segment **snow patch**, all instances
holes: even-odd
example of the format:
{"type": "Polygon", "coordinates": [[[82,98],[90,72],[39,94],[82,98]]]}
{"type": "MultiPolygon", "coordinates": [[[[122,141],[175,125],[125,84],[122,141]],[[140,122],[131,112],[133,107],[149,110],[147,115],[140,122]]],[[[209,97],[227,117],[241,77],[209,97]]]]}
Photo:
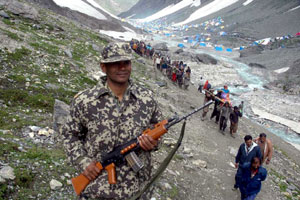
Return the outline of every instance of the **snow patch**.
{"type": "Polygon", "coordinates": [[[279,68],[281,69],[274,70],[274,72],[279,74],[282,73],[283,73],[289,70],[289,67],[285,67],[283,68],[279,68]]]}
{"type": "Polygon", "coordinates": [[[216,12],[233,4],[239,1],[240,0],[216,0],[204,6],[197,10],[193,13],[190,15],[191,16],[184,21],[176,24],[175,25],[175,26],[179,26],[188,23],[206,16],[216,12]]]}
{"type": "Polygon", "coordinates": [[[91,4],[93,6],[97,8],[98,8],[112,17],[119,20],[120,18],[114,15],[107,11],[97,3],[93,0],[87,0],[87,2],[91,4]]]}
{"type": "Polygon", "coordinates": [[[132,40],[133,38],[136,39],[140,40],[143,39],[141,35],[136,34],[135,32],[131,32],[132,30],[129,32],[130,31],[125,32],[109,31],[103,30],[98,31],[102,34],[106,35],[113,38],[121,40],[128,41],[132,40]]]}
{"type": "Polygon", "coordinates": [[[192,3],[191,7],[197,7],[201,5],[201,0],[196,0],[192,3]]]}
{"type": "Polygon", "coordinates": [[[290,12],[300,8],[300,5],[296,7],[289,10],[288,12],[290,12]]]}
{"type": "Polygon", "coordinates": [[[102,14],[94,8],[88,4],[84,2],[81,0],[53,0],[58,6],[62,7],[66,7],[79,12],[83,13],[101,20],[107,20],[107,18],[102,14]]]}
{"type": "Polygon", "coordinates": [[[245,6],[246,6],[252,2],[254,1],[252,0],[248,0],[242,4],[245,6]]]}
{"type": "Polygon", "coordinates": [[[298,133],[300,133],[300,123],[274,115],[261,110],[262,109],[255,108],[257,107],[252,107],[252,111],[253,111],[255,115],[257,115],[261,118],[262,118],[279,123],[286,126],[291,128],[294,131],[298,133]]]}
{"type": "Polygon", "coordinates": [[[142,22],[147,22],[155,20],[160,18],[171,14],[176,12],[181,9],[194,4],[196,5],[200,3],[201,5],[201,1],[197,0],[196,1],[196,2],[193,0],[183,0],[178,3],[174,5],[175,4],[172,4],[163,9],[152,15],[146,18],[142,19],[139,20],[142,22]]]}

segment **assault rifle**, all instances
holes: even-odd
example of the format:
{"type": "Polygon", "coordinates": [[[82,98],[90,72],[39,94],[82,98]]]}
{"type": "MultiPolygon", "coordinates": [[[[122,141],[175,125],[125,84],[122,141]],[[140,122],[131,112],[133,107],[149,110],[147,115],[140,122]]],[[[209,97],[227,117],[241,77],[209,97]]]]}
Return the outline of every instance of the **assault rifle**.
{"type": "MultiPolygon", "coordinates": [[[[115,147],[113,151],[109,153],[103,158],[101,162],[97,162],[96,165],[100,171],[104,169],[108,172],[108,180],[110,184],[116,184],[116,177],[115,166],[119,165],[127,160],[127,162],[132,168],[136,172],[143,168],[143,163],[139,159],[135,153],[135,151],[141,149],[137,138],[134,138],[126,143],[119,146],[115,147]]],[[[208,106],[214,102],[209,100],[209,102],[180,118],[176,116],[167,120],[164,120],[156,124],[154,128],[145,130],[142,134],[151,136],[155,140],[159,139],[163,134],[167,133],[168,129],[174,125],[186,119],[190,116],[208,106]]],[[[82,174],[72,179],[72,184],[75,191],[78,196],[86,187],[90,182],[88,178],[82,174]]]]}

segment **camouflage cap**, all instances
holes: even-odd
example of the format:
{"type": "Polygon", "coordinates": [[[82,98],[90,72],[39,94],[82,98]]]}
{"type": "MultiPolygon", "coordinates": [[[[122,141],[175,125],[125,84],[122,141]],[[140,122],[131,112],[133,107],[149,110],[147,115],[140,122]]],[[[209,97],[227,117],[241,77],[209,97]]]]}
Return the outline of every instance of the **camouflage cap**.
{"type": "Polygon", "coordinates": [[[129,44],[128,43],[120,42],[113,42],[115,43],[110,43],[103,49],[102,54],[102,58],[101,63],[109,63],[121,61],[132,60],[133,58],[131,52],[132,54],[132,51],[129,44]]]}

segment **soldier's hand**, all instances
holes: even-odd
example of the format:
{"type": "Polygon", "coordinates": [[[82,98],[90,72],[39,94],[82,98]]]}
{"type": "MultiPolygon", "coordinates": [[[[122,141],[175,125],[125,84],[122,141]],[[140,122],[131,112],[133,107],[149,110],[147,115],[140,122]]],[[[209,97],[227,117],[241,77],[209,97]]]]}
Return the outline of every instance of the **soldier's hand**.
{"type": "Polygon", "coordinates": [[[91,162],[89,165],[88,165],[83,173],[84,175],[85,176],[91,181],[95,180],[99,174],[100,172],[99,168],[96,165],[96,161],[91,162]]]}
{"type": "Polygon", "coordinates": [[[153,139],[151,136],[147,135],[141,135],[143,136],[139,136],[138,139],[140,145],[143,150],[148,151],[152,150],[153,149],[157,146],[158,142],[158,141],[153,139]]]}

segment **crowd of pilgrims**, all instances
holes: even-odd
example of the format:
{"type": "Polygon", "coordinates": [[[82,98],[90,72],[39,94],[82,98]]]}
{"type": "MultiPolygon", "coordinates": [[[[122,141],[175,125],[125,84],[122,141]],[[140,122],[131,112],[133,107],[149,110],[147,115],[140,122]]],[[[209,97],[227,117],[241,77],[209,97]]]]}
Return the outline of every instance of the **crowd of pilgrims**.
{"type": "MultiPolygon", "coordinates": [[[[225,130],[227,126],[227,122],[230,121],[230,129],[229,131],[232,137],[235,137],[238,127],[238,119],[242,117],[243,109],[243,102],[238,106],[233,107],[229,97],[230,94],[227,85],[223,86],[225,87],[217,90],[217,94],[214,94],[214,90],[212,89],[211,85],[208,81],[204,81],[201,76],[198,90],[200,93],[205,92],[204,104],[211,100],[214,100],[214,106],[213,111],[210,117],[211,121],[214,117],[216,122],[219,126],[220,132],[224,134],[225,130]]],[[[130,43],[131,48],[139,55],[153,60],[153,66],[174,83],[174,84],[179,86],[179,88],[188,89],[190,83],[191,75],[191,68],[186,64],[182,61],[172,61],[168,55],[164,56],[157,52],[155,50],[150,44],[146,44],[142,41],[132,39],[130,43]]],[[[203,121],[206,117],[210,107],[206,107],[203,111],[201,120],[202,119],[203,121]]]]}
{"type": "Polygon", "coordinates": [[[130,43],[131,48],[138,54],[143,57],[150,58],[148,59],[153,59],[153,64],[156,68],[162,72],[162,74],[169,78],[173,83],[177,85],[181,88],[188,89],[188,87],[190,83],[191,72],[191,68],[185,64],[181,61],[171,61],[170,57],[168,55],[166,56],[161,55],[159,52],[155,52],[155,49],[149,44],[146,45],[143,41],[140,41],[132,39],[130,43]]]}

